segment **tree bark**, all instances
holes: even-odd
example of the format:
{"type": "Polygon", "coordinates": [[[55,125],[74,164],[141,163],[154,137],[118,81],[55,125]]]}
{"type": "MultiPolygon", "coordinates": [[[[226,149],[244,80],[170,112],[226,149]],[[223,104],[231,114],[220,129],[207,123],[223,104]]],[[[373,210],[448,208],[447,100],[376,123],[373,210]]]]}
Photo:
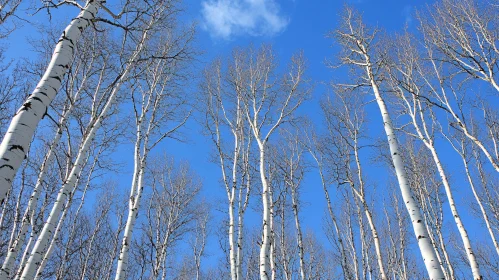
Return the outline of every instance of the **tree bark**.
{"type": "Polygon", "coordinates": [[[76,18],[71,21],[71,22],[63,32],[55,48],[53,55],[45,73],[35,89],[14,116],[8,129],[0,145],[0,206],[4,201],[5,197],[11,186],[18,169],[28,153],[29,145],[40,120],[44,117],[50,104],[55,97],[70,66],[74,51],[75,45],[83,32],[91,23],[98,11],[99,6],[106,0],[89,0],[84,8],[76,18]]]}

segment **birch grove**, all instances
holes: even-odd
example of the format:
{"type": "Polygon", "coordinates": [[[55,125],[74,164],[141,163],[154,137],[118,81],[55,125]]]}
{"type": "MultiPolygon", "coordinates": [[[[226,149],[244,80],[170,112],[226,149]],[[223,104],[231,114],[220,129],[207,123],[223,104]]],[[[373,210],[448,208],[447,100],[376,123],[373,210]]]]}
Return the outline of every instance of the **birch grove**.
{"type": "Polygon", "coordinates": [[[383,10],[371,9],[373,3],[356,3],[342,7],[335,2],[312,6],[305,0],[291,5],[275,1],[237,1],[127,0],[123,1],[83,0],[34,1],[0,0],[0,195],[0,279],[232,279],[286,280],[299,279],[499,279],[499,105],[498,50],[499,5],[492,1],[438,0],[424,5],[420,3],[385,5],[383,10]]]}

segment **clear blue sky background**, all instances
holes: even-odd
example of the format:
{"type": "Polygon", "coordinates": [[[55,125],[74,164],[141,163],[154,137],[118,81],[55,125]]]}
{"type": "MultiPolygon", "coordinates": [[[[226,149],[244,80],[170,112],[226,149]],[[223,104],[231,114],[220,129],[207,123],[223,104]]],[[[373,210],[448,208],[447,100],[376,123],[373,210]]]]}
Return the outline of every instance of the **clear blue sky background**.
{"type": "MultiPolygon", "coordinates": [[[[286,65],[293,53],[303,50],[309,66],[308,76],[316,85],[313,95],[313,99],[304,105],[300,112],[307,115],[317,123],[321,122],[317,101],[329,90],[324,84],[333,78],[337,80],[344,78],[342,71],[332,71],[325,66],[325,59],[334,59],[339,50],[332,40],[325,36],[338,25],[339,15],[345,3],[353,6],[363,13],[366,23],[372,26],[377,26],[391,32],[401,32],[406,24],[411,30],[417,27],[414,18],[414,11],[433,1],[425,0],[362,0],[356,1],[312,0],[186,0],[184,5],[186,9],[185,20],[189,22],[197,22],[198,27],[196,46],[204,52],[196,67],[200,71],[204,64],[216,57],[229,55],[234,47],[244,47],[251,43],[257,46],[263,43],[271,44],[276,52],[281,65],[286,65]]],[[[178,160],[187,160],[204,181],[203,194],[213,200],[223,201],[226,197],[224,190],[219,183],[221,173],[217,166],[208,160],[212,149],[209,141],[201,136],[200,129],[195,121],[190,121],[184,131],[188,138],[188,143],[180,143],[167,139],[155,152],[163,150],[172,155],[178,160]]],[[[302,218],[305,227],[316,232],[320,236],[324,236],[322,227],[325,205],[322,189],[316,173],[310,173],[304,183],[302,199],[304,203],[302,218]]],[[[25,47],[26,37],[38,37],[36,32],[27,23],[21,32],[17,32],[11,36],[7,55],[12,58],[33,57],[25,47]]],[[[121,188],[127,193],[130,184],[133,165],[133,156],[128,146],[120,148],[121,160],[128,163],[123,173],[118,176],[121,188]]],[[[369,160],[365,160],[363,165],[368,171],[368,176],[378,185],[388,185],[387,174],[379,171],[379,167],[371,166],[369,160]]],[[[371,116],[369,128],[373,138],[381,137],[381,119],[376,107],[370,107],[371,116]]],[[[67,8],[64,13],[54,13],[53,24],[62,28],[79,12],[74,8],[67,8]]],[[[208,251],[215,256],[207,262],[210,266],[215,264],[220,253],[216,240],[212,238],[208,251]]],[[[34,22],[45,23],[49,18],[43,13],[29,19],[34,22]]],[[[253,225],[260,225],[260,218],[253,215],[248,222],[253,225]]],[[[192,86],[186,90],[186,94],[196,90],[198,81],[194,80],[192,86]]],[[[477,232],[470,229],[470,235],[475,241],[477,232]]],[[[388,198],[388,194],[378,193],[380,199],[388,198]]],[[[450,165],[449,171],[462,166],[450,165]]],[[[472,223],[471,219],[465,215],[465,222],[472,223]]],[[[463,197],[458,196],[458,204],[463,202],[463,197]]],[[[214,211],[215,216],[220,219],[220,212],[214,211]]],[[[444,155],[451,157],[450,152],[444,155]]]]}

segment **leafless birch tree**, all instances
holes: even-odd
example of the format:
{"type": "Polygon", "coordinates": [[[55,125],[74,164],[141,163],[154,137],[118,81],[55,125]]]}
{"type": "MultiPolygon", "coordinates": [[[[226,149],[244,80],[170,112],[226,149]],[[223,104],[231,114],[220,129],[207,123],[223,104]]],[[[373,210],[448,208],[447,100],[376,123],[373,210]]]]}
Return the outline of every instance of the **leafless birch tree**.
{"type": "MultiPolygon", "coordinates": [[[[159,37],[157,50],[145,50],[141,57],[145,58],[150,57],[151,61],[136,69],[141,75],[134,75],[131,97],[133,104],[136,130],[135,135],[134,158],[134,168],[130,194],[128,219],[124,233],[117,269],[116,279],[124,279],[128,260],[128,252],[135,222],[138,215],[140,202],[144,187],[144,180],[149,153],[162,141],[168,137],[173,137],[176,131],[185,124],[190,113],[186,107],[186,100],[183,96],[179,85],[183,82],[178,78],[183,76],[185,65],[191,58],[190,42],[193,35],[192,30],[179,33],[174,29],[169,30],[162,30],[153,34],[159,37]]],[[[152,15],[150,24],[145,29],[154,28],[158,31],[158,26],[165,26],[166,21],[174,21],[175,12],[174,8],[169,6],[170,2],[156,3],[156,10],[152,15]]]]}
{"type": "Polygon", "coordinates": [[[309,89],[304,86],[304,79],[305,63],[303,55],[293,56],[289,71],[282,79],[276,78],[274,57],[272,52],[269,48],[263,47],[257,53],[251,50],[244,56],[242,56],[237,64],[243,66],[237,73],[237,77],[244,80],[243,97],[243,108],[245,117],[250,126],[259,150],[259,169],[262,188],[263,221],[262,230],[262,242],[260,250],[260,279],[267,279],[271,276],[269,272],[271,244],[271,213],[270,190],[266,168],[266,147],[270,137],[282,123],[289,121],[293,118],[293,114],[307,96],[309,89]]]}
{"type": "Polygon", "coordinates": [[[435,134],[438,129],[438,122],[430,104],[420,97],[425,89],[425,85],[424,78],[417,77],[417,73],[414,69],[423,68],[417,65],[421,60],[409,36],[400,37],[400,44],[404,45],[404,49],[398,48],[393,49],[396,62],[387,64],[387,72],[389,75],[389,82],[397,96],[401,99],[403,110],[410,118],[410,122],[415,132],[407,131],[408,134],[413,136],[422,141],[427,149],[430,151],[436,166],[444,188],[448,202],[466,252],[473,275],[474,279],[482,279],[480,270],[474,254],[471,242],[458,210],[448,176],[435,145],[435,134]]]}
{"type": "Polygon", "coordinates": [[[14,117],[0,145],[0,204],[2,203],[10,187],[20,165],[28,153],[29,145],[40,120],[45,116],[48,107],[55,97],[70,66],[74,51],[75,44],[79,39],[84,30],[88,27],[95,16],[100,6],[104,4],[104,1],[98,0],[96,1],[88,1],[79,14],[67,27],[63,32],[59,41],[56,46],[50,63],[36,88],[33,92],[23,104],[14,117]]]}
{"type": "Polygon", "coordinates": [[[239,64],[234,65],[227,73],[223,71],[221,62],[217,61],[205,70],[205,79],[202,86],[202,101],[207,105],[203,113],[204,115],[205,128],[209,133],[218,155],[218,160],[222,173],[222,179],[228,199],[228,227],[229,259],[231,279],[242,279],[242,252],[243,246],[244,220],[245,213],[248,206],[251,193],[251,183],[252,173],[250,167],[252,136],[243,114],[243,99],[241,90],[244,86],[242,77],[237,76],[237,71],[240,71],[239,64]],[[226,142],[234,146],[232,151],[228,151],[226,142]],[[231,141],[226,140],[226,135],[230,135],[231,141]]]}
{"type": "Polygon", "coordinates": [[[420,207],[414,197],[410,188],[404,168],[402,156],[398,146],[397,139],[387,106],[383,96],[379,74],[382,59],[376,56],[376,31],[370,31],[364,24],[359,15],[355,14],[351,9],[347,8],[343,16],[342,26],[336,31],[335,35],[342,48],[341,63],[358,70],[360,77],[353,87],[366,86],[372,88],[383,119],[384,127],[387,136],[393,163],[396,173],[402,195],[406,205],[424,262],[430,279],[444,279],[444,274],[438,262],[435,251],[429,238],[420,207]]]}

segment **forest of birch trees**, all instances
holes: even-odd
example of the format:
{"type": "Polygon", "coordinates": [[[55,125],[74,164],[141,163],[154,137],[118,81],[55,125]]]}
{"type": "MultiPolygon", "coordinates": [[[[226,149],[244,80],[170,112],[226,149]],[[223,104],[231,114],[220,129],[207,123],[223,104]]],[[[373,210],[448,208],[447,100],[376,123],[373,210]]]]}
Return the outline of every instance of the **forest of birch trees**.
{"type": "Polygon", "coordinates": [[[499,2],[492,0],[438,0],[414,12],[414,28],[402,28],[396,33],[364,21],[362,11],[346,5],[330,18],[332,28],[323,32],[332,48],[319,71],[330,73],[328,81],[313,80],[307,53],[290,45],[295,55],[283,58],[270,44],[242,45],[208,60],[197,41],[200,25],[185,19],[189,4],[180,0],[40,0],[0,0],[0,273],[0,279],[178,279],[284,280],[357,279],[499,279],[499,2]],[[46,26],[29,28],[40,35],[29,41],[31,55],[14,59],[5,54],[8,45],[27,24],[26,12],[45,18],[46,26]],[[191,163],[173,149],[189,149],[201,142],[209,148],[191,163]],[[307,217],[320,217],[321,224],[311,226],[307,217]]]}

